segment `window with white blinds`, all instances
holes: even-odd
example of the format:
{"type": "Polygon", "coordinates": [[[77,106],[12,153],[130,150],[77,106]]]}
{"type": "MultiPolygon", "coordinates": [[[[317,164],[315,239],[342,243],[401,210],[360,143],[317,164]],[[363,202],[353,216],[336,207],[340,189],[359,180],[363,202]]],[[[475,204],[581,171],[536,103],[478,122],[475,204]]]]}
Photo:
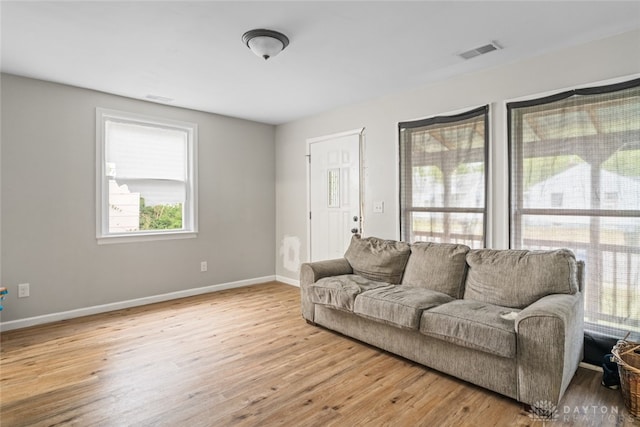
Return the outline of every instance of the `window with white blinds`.
{"type": "Polygon", "coordinates": [[[485,243],[486,201],[486,173],[488,137],[488,105],[453,116],[439,116],[417,121],[399,123],[400,159],[400,198],[401,208],[400,223],[402,240],[409,242],[424,241],[466,244],[474,248],[483,248],[485,243]]]}
{"type": "Polygon", "coordinates": [[[97,236],[99,243],[108,243],[148,239],[193,237],[196,230],[196,188],[195,157],[197,128],[195,124],[97,108],[97,236]]]}
{"type": "Polygon", "coordinates": [[[578,258],[585,261],[585,330],[621,338],[628,332],[640,339],[640,79],[614,85],[574,90],[539,99],[507,104],[510,160],[510,241],[512,248],[536,249],[571,248],[578,258]]]}

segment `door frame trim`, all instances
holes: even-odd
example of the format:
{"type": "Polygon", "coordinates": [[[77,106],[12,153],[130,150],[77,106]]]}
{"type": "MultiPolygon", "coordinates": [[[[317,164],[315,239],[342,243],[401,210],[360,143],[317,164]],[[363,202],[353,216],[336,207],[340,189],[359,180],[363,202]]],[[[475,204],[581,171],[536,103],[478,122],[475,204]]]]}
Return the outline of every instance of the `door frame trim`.
{"type": "Polygon", "coordinates": [[[364,145],[365,127],[318,137],[306,138],[306,185],[307,201],[306,212],[307,234],[306,262],[311,262],[311,217],[310,219],[311,209],[311,144],[354,135],[359,135],[359,207],[358,207],[360,218],[360,233],[363,234],[364,224],[363,208],[364,204],[364,166],[364,145]]]}

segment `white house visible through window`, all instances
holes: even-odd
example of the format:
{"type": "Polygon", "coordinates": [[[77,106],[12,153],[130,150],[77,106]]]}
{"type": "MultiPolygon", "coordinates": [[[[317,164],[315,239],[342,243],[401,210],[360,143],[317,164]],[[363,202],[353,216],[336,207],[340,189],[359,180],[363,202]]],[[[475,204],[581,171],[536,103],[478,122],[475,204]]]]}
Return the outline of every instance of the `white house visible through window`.
{"type": "Polygon", "coordinates": [[[97,109],[97,236],[100,243],[117,241],[166,238],[194,237],[196,230],[196,204],[195,159],[197,128],[196,124],[155,118],[104,109],[97,109]]]}

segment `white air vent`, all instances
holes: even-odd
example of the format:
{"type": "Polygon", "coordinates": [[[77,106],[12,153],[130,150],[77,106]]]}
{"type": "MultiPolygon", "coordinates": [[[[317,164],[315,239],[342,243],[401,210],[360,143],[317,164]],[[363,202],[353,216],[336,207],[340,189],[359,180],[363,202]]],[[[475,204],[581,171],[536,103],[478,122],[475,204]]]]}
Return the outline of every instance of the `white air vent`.
{"type": "Polygon", "coordinates": [[[460,57],[466,60],[473,58],[477,56],[501,49],[501,47],[495,42],[491,42],[491,43],[459,54],[460,57]]]}
{"type": "Polygon", "coordinates": [[[157,102],[168,103],[172,102],[174,100],[171,98],[165,97],[157,95],[149,94],[145,96],[146,99],[157,102]]]}

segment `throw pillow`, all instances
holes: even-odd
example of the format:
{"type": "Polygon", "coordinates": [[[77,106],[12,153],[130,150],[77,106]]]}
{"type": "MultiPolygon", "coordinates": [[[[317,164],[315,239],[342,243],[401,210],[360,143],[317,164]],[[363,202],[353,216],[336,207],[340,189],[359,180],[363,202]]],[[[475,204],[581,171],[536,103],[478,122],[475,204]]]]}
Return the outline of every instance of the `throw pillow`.
{"type": "Polygon", "coordinates": [[[370,280],[395,284],[399,284],[402,278],[403,272],[410,254],[410,245],[404,242],[385,240],[374,237],[362,238],[358,235],[353,235],[350,245],[345,254],[345,258],[349,263],[355,273],[370,280]]]}
{"type": "Polygon", "coordinates": [[[466,245],[443,243],[417,242],[411,245],[411,253],[406,266],[402,284],[417,286],[444,293],[454,298],[462,298],[466,266],[466,256],[470,248],[466,245]]]}
{"type": "Polygon", "coordinates": [[[468,270],[465,288],[464,298],[501,306],[515,308],[523,308],[543,297],[552,294],[575,294],[578,290],[577,286],[576,261],[573,252],[567,249],[544,251],[479,249],[470,251],[467,255],[468,270]]]}

